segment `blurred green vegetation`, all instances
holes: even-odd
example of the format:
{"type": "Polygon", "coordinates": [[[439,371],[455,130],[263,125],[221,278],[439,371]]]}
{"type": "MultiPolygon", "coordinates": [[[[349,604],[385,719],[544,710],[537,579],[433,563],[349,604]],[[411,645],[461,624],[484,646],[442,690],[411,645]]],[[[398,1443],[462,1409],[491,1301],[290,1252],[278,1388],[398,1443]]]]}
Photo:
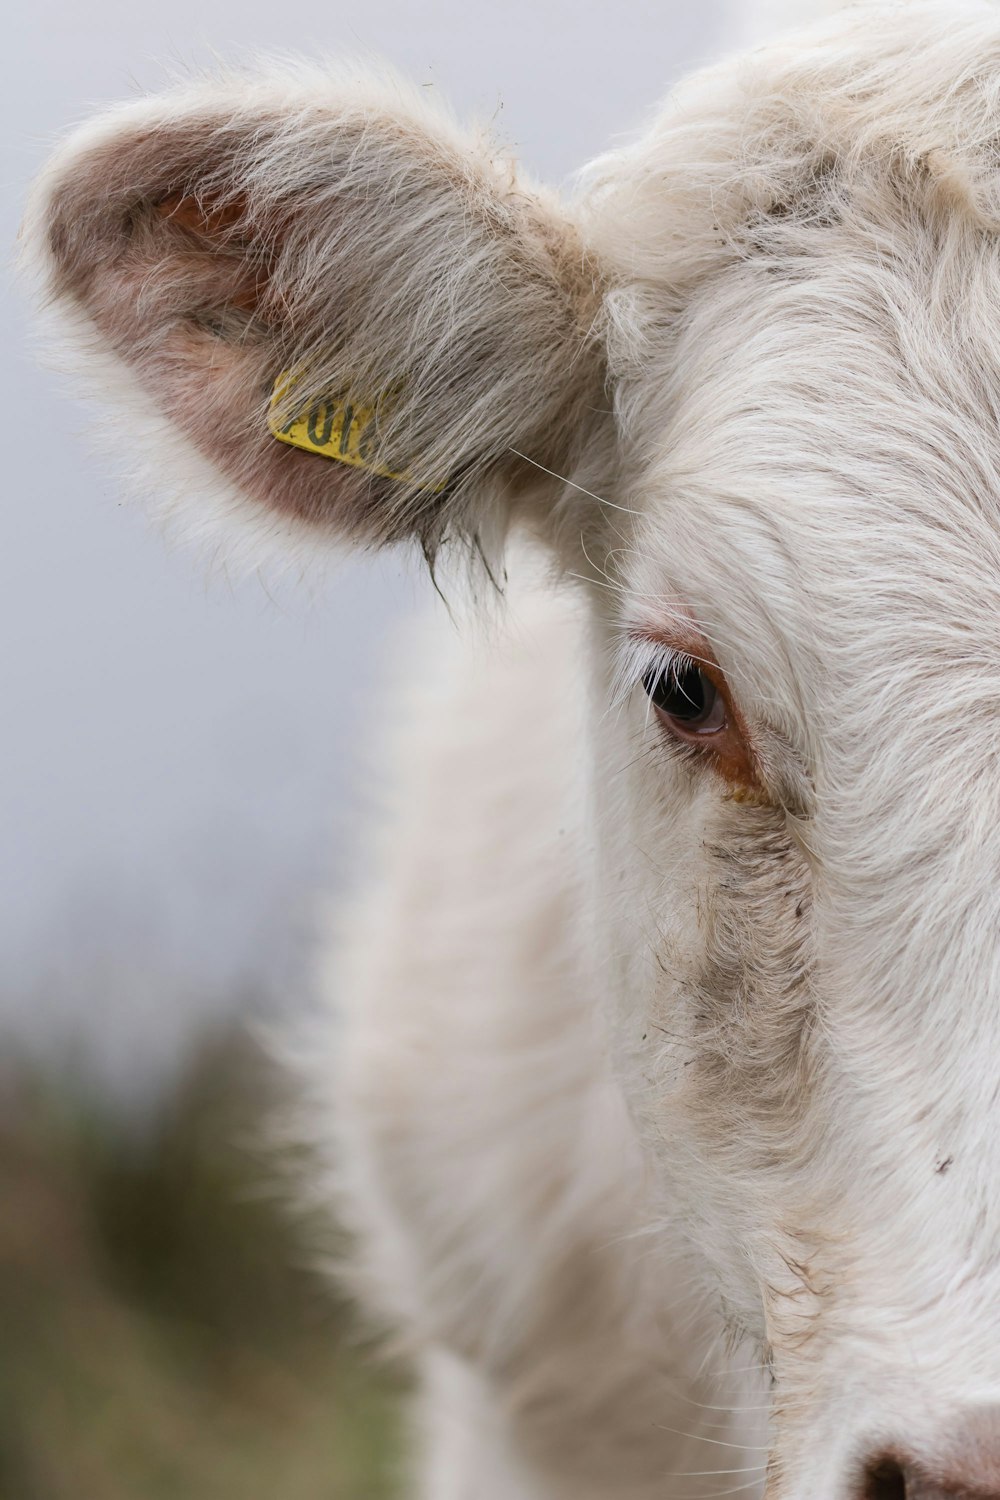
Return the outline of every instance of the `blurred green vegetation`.
{"type": "Polygon", "coordinates": [[[101,1102],[77,1087],[20,1074],[0,1087],[0,1500],[314,1500],[384,1500],[396,1493],[401,1441],[397,1386],[361,1346],[347,1310],[309,1266],[308,1238],[285,1205],[275,1165],[261,1145],[269,1097],[266,1070],[247,1045],[225,1038],[203,1048],[179,1087],[149,1117],[126,1128],[101,1102]]]}

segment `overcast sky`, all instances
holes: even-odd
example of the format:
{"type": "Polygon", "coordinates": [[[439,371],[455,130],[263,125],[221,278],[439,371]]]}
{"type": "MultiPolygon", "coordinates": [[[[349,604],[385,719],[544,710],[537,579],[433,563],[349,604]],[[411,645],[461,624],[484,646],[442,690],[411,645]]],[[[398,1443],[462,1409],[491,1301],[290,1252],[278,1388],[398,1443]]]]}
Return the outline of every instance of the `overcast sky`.
{"type": "MultiPolygon", "coordinates": [[[[277,599],[256,580],[235,587],[162,539],[116,485],[112,470],[88,442],[88,415],[39,364],[25,333],[31,319],[17,288],[2,306],[8,473],[0,536],[0,1022],[56,1041],[82,1034],[117,1074],[139,1076],[171,1054],[186,1030],[181,994],[197,1004],[294,973],[301,949],[305,892],[338,875],[364,745],[364,706],[388,637],[407,608],[423,607],[424,585],[398,561],[345,561],[318,601],[286,581],[277,599]]],[[[27,185],[57,134],[106,102],[158,85],[165,69],[260,51],[382,56],[440,92],[466,117],[490,120],[534,172],[555,182],[644,120],[671,80],[719,49],[721,3],[555,0],[368,0],[361,6],[306,0],[281,6],[259,0],[169,0],[155,7],[124,0],[15,5],[5,21],[0,94],[5,150],[1,209],[7,244],[14,239],[27,185]]]]}

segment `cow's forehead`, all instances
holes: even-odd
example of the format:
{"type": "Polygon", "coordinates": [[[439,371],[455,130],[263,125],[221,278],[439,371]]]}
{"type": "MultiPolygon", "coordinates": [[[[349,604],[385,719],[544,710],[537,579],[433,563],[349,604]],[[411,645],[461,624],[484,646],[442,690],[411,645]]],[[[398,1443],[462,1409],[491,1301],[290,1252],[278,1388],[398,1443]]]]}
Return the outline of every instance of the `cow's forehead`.
{"type": "Polygon", "coordinates": [[[681,589],[700,612],[709,611],[742,658],[776,663],[778,642],[807,656],[847,648],[860,668],[920,649],[920,622],[936,623],[938,658],[956,649],[974,621],[986,626],[1000,615],[1000,175],[995,143],[1000,136],[1000,24],[992,11],[916,7],[839,16],[834,30],[706,74],[671,102],[644,141],[595,165],[589,207],[594,244],[620,277],[608,303],[609,348],[637,531],[618,542],[614,560],[634,603],[681,589]]]}
{"type": "Polygon", "coordinates": [[[1000,337],[984,309],[1000,303],[1000,240],[988,244],[957,236],[944,269],[967,289],[961,311],[934,286],[933,269],[920,264],[881,268],[855,238],[796,265],[775,267],[763,257],[733,266],[694,296],[675,326],[664,332],[660,357],[650,357],[631,405],[633,534],[615,555],[627,589],[627,610],[640,622],[658,600],[682,599],[748,670],[806,673],[831,656],[866,673],[891,658],[895,666],[924,655],[942,663],[949,647],[968,661],[971,647],[1000,656],[1000,337]]]}

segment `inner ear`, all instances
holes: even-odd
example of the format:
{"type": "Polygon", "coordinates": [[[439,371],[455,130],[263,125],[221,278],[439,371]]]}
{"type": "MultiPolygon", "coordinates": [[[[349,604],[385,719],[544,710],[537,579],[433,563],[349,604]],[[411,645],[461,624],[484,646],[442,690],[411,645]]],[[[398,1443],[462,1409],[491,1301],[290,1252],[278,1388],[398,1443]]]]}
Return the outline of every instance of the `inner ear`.
{"type": "Polygon", "coordinates": [[[241,195],[220,204],[211,200],[205,201],[181,192],[173,192],[152,206],[160,218],[209,242],[232,242],[247,243],[247,204],[245,196],[241,195]]]}
{"type": "Polygon", "coordinates": [[[554,201],[515,179],[509,166],[415,101],[366,83],[318,92],[315,81],[285,84],[275,97],[210,83],[115,113],[68,146],[46,176],[39,209],[55,295],[84,313],[103,343],[126,365],[136,389],[236,493],[275,514],[372,544],[413,536],[430,552],[444,539],[495,534],[518,509],[542,522],[561,492],[547,472],[569,473],[578,447],[594,441],[595,417],[603,402],[604,353],[592,330],[603,284],[571,221],[554,201]]]}
{"type": "Polygon", "coordinates": [[[224,299],[216,308],[193,315],[196,321],[222,339],[246,337],[249,326],[245,315],[267,318],[267,303],[281,244],[281,221],[275,213],[267,226],[253,224],[244,194],[222,199],[197,197],[177,191],[151,205],[151,213],[168,228],[188,237],[188,243],[202,253],[217,256],[219,267],[225,270],[224,299]]]}

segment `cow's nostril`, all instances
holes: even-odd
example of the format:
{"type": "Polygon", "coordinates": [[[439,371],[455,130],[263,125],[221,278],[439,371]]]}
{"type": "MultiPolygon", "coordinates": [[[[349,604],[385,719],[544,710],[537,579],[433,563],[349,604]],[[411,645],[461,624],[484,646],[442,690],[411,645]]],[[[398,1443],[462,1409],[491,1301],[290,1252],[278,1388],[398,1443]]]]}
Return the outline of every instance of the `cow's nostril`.
{"type": "Polygon", "coordinates": [[[864,1468],[860,1486],[854,1493],[857,1500],[1000,1500],[1000,1444],[995,1448],[993,1456],[978,1441],[976,1435],[967,1428],[967,1444],[960,1457],[955,1454],[946,1469],[934,1470],[921,1460],[886,1452],[871,1459],[864,1468]]]}
{"type": "Polygon", "coordinates": [[[861,1500],[908,1500],[908,1489],[905,1472],[900,1464],[892,1457],[881,1457],[868,1464],[865,1471],[865,1479],[861,1500]]]}

